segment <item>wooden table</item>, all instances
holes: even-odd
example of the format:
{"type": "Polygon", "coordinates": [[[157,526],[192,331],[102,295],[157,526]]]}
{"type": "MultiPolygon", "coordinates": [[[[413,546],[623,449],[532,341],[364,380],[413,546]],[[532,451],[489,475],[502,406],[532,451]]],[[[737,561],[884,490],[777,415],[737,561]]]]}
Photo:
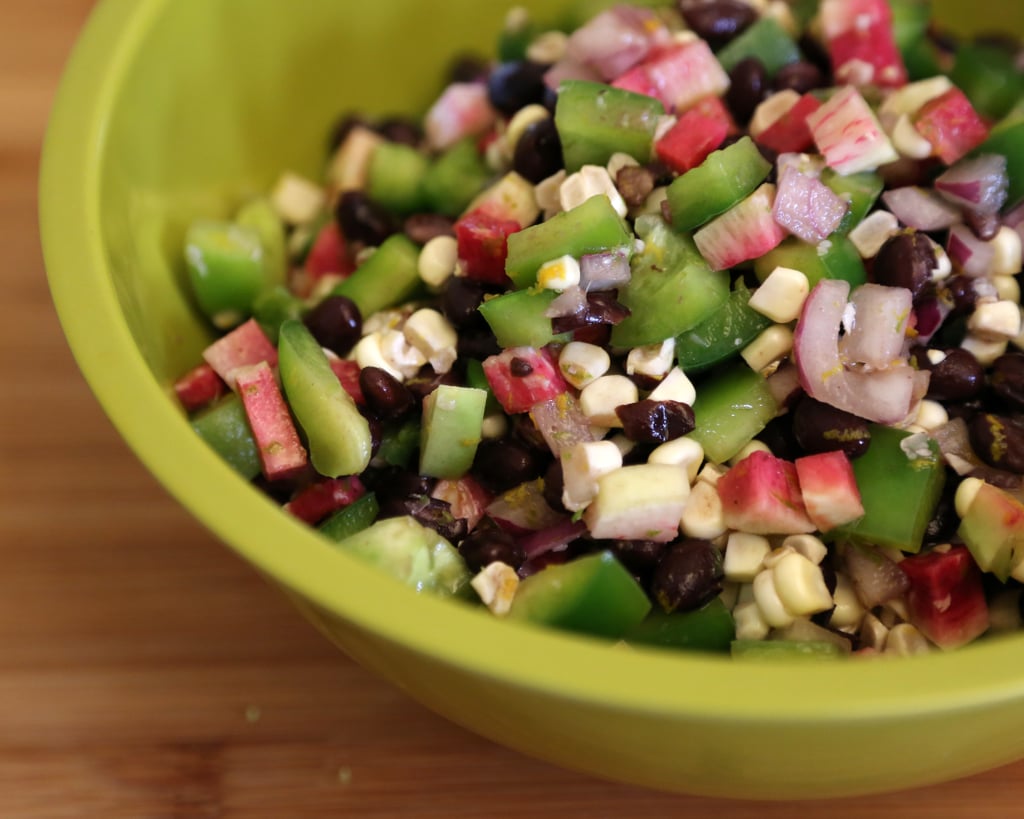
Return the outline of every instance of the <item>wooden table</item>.
{"type": "Polygon", "coordinates": [[[75,368],[50,304],[37,238],[36,185],[40,140],[62,63],[91,6],[91,0],[40,0],[34,3],[6,3],[0,17],[0,244],[4,258],[0,344],[0,817],[133,817],[305,817],[309,816],[558,817],[688,816],[788,817],[799,811],[835,819],[868,816],[1010,817],[1024,815],[1024,762],[949,785],[885,796],[797,806],[678,797],[602,782],[527,759],[452,726],[365,671],[331,647],[243,563],[196,524],[148,475],[108,423],[75,368]]]}

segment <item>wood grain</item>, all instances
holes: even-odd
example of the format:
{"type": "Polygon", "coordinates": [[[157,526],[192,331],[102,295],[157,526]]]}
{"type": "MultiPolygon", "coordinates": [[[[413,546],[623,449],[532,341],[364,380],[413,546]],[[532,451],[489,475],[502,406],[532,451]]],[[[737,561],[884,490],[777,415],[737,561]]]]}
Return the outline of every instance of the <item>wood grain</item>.
{"type": "Polygon", "coordinates": [[[0,349],[0,817],[92,817],[146,819],[181,817],[572,817],[669,816],[788,817],[797,812],[840,819],[869,816],[1019,817],[1024,763],[932,788],[877,797],[795,805],[735,802],[665,795],[596,780],[526,759],[439,719],[342,656],[302,621],[281,596],[193,522],[145,472],[106,421],[73,364],[49,301],[37,238],[35,190],[40,142],[60,68],[92,4],[91,0],[41,0],[31,4],[6,4],[0,15],[0,239],[4,257],[0,349]]]}

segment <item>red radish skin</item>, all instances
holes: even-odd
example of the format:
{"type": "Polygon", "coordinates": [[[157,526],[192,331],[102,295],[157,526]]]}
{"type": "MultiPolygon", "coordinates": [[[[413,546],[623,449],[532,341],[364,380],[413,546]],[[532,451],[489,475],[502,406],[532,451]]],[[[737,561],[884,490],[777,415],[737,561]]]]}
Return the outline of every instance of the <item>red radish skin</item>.
{"type": "Polygon", "coordinates": [[[864,515],[864,508],[851,464],[847,456],[842,451],[831,451],[798,458],[794,461],[802,498],[809,518],[820,531],[827,532],[839,526],[856,520],[864,515]]]}
{"type": "Polygon", "coordinates": [[[290,513],[309,524],[314,525],[325,519],[329,515],[349,505],[360,498],[365,494],[365,487],[356,475],[318,481],[300,490],[284,507],[290,513]]]}
{"type": "Polygon", "coordinates": [[[491,284],[508,286],[510,282],[505,272],[508,236],[520,230],[520,224],[515,220],[500,216],[487,209],[479,208],[461,217],[454,225],[458,247],[458,257],[463,263],[466,277],[491,284]]]}
{"type": "Polygon", "coordinates": [[[914,125],[918,132],[931,143],[937,156],[949,166],[979,145],[987,138],[989,130],[964,93],[955,86],[941,95],[925,103],[914,117],[914,125]]]}
{"type": "Polygon", "coordinates": [[[789,110],[756,137],[756,142],[780,154],[806,151],[813,143],[813,138],[807,120],[808,116],[821,107],[821,102],[808,92],[802,96],[789,110]]]}
{"type": "Polygon", "coordinates": [[[217,374],[210,365],[205,363],[197,366],[175,381],[174,387],[177,398],[187,412],[192,413],[212,403],[228,391],[225,383],[217,374]]]}
{"type": "Polygon", "coordinates": [[[907,600],[911,622],[930,640],[942,649],[954,649],[973,641],[989,628],[989,612],[982,583],[981,572],[966,546],[958,545],[945,552],[933,551],[908,557],[899,564],[909,581],[907,600]]]}
{"type": "Polygon", "coordinates": [[[561,374],[555,361],[545,351],[531,347],[512,347],[484,360],[483,365],[484,372],[493,393],[506,412],[512,414],[527,412],[538,403],[552,399],[568,391],[568,386],[561,374]]]}
{"type": "Polygon", "coordinates": [[[797,534],[814,532],[817,528],[808,515],[801,494],[795,464],[763,451],[755,451],[727,471],[718,481],[717,488],[722,505],[725,523],[729,529],[757,534],[797,534]]]}
{"type": "Polygon", "coordinates": [[[776,190],[774,185],[767,183],[761,186],[745,199],[705,225],[694,234],[693,238],[700,252],[713,270],[725,270],[746,261],[762,256],[775,247],[786,237],[786,232],[773,218],[773,208],[776,190]]]}
{"type": "Polygon", "coordinates": [[[828,41],[828,48],[833,66],[833,72],[837,82],[848,82],[858,85],[873,85],[884,88],[895,88],[905,85],[909,77],[893,35],[892,25],[888,22],[875,22],[864,29],[854,28],[828,41]]]}
{"type": "Polygon", "coordinates": [[[497,111],[490,105],[486,85],[471,82],[449,84],[425,116],[424,130],[427,141],[433,149],[440,151],[452,146],[464,138],[477,136],[488,130],[497,121],[497,111]]]}
{"type": "Polygon", "coordinates": [[[718,98],[709,98],[681,115],[674,126],[655,144],[655,150],[659,159],[678,173],[683,173],[701,164],[711,152],[717,149],[730,131],[731,117],[718,98]]]}
{"type": "Polygon", "coordinates": [[[698,39],[688,43],[674,45],[658,50],[641,63],[612,82],[613,86],[658,98],[668,112],[680,113],[691,107],[703,98],[711,96],[721,97],[729,87],[729,77],[717,60],[706,42],[698,39]]]}
{"type": "Polygon", "coordinates": [[[355,360],[343,359],[328,354],[328,360],[332,370],[345,390],[357,405],[365,405],[365,399],[359,381],[360,366],[355,360]]]}
{"type": "Polygon", "coordinates": [[[265,362],[271,367],[276,367],[278,358],[276,347],[272,344],[255,319],[250,319],[208,346],[202,354],[205,361],[225,382],[230,388],[235,389],[235,380],[234,371],[239,368],[265,362]]]}
{"type": "Polygon", "coordinates": [[[327,275],[346,277],[354,271],[355,265],[349,255],[345,240],[336,222],[332,219],[320,229],[302,267],[311,281],[315,282],[327,275]]]}
{"type": "Polygon", "coordinates": [[[457,479],[439,479],[431,492],[431,497],[449,503],[452,515],[457,519],[466,519],[470,530],[476,527],[485,513],[486,507],[491,501],[491,495],[469,474],[457,479]]]}
{"type": "Polygon", "coordinates": [[[830,167],[844,175],[862,171],[874,170],[880,166],[898,159],[896,152],[869,105],[854,86],[848,85],[841,88],[821,107],[807,116],[807,121],[816,145],[830,167]]]}
{"type": "Polygon", "coordinates": [[[286,478],[294,475],[303,469],[307,462],[307,452],[301,443],[289,411],[270,367],[265,360],[255,364],[235,369],[237,390],[242,402],[260,455],[264,476],[269,480],[286,478]]]}

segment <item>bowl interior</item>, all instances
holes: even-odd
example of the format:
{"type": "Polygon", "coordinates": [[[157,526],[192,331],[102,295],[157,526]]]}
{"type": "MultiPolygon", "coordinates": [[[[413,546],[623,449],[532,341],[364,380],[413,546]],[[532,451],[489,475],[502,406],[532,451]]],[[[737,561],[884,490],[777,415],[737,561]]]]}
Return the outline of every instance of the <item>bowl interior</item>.
{"type": "MultiPolygon", "coordinates": [[[[417,596],[374,570],[338,552],[245,484],[193,435],[169,388],[174,378],[194,364],[212,335],[190,305],[179,248],[187,224],[196,217],[224,215],[249,194],[266,189],[284,168],[317,177],[330,124],[344,111],[421,112],[440,88],[443,65],[461,50],[490,54],[504,14],[504,5],[458,0],[427,4],[414,0],[382,0],[353,7],[327,0],[288,4],[264,0],[105,0],[98,7],[68,68],[48,134],[41,191],[44,246],[53,295],[72,349],[92,388],[123,436],[169,491],[221,538],[310,609],[355,654],[450,716],[479,728],[479,715],[466,714],[441,693],[416,688],[415,664],[433,664],[436,687],[484,681],[529,703],[585,704],[603,715],[608,732],[649,741],[636,722],[670,719],[732,727],[727,742],[738,742],[751,724],[802,729],[859,721],[890,740],[902,722],[918,716],[939,737],[943,714],[972,714],[1000,744],[996,752],[961,760],[931,778],[962,773],[1024,754],[1024,637],[995,640],[955,653],[891,663],[859,663],[834,667],[779,664],[739,667],[727,660],[642,651],[616,651],[596,642],[504,623],[455,603],[417,596]],[[1013,707],[1014,720],[988,712],[993,702],[1013,707]],[[750,691],[770,692],[770,710],[762,696],[750,697],[750,691]],[[384,645],[403,653],[386,656],[384,645]]],[[[595,770],[578,742],[568,760],[551,749],[549,736],[535,725],[503,725],[491,735],[543,756],[595,770]]],[[[548,20],[559,2],[520,2],[548,20]]],[[[666,786],[665,781],[623,768],[619,777],[666,786]]],[[[1021,17],[1024,12],[994,2],[978,3],[1021,17]]],[[[874,739],[862,732],[856,746],[866,753],[874,739]]],[[[680,751],[679,768],[698,758],[680,751]]]]}

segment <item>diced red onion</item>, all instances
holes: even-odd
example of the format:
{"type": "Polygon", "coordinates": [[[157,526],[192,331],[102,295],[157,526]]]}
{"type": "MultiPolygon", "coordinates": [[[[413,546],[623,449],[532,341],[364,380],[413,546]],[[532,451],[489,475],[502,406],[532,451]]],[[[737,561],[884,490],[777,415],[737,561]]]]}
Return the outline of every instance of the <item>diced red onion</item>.
{"type": "Polygon", "coordinates": [[[521,534],[546,528],[553,525],[561,520],[562,515],[551,508],[543,497],[543,483],[540,479],[524,483],[499,495],[486,508],[487,513],[500,527],[513,534],[521,534]]]}
{"type": "Polygon", "coordinates": [[[885,286],[877,284],[866,284],[853,291],[850,297],[849,307],[844,310],[848,321],[853,323],[839,342],[839,355],[847,362],[865,365],[871,369],[886,369],[902,356],[906,335],[906,327],[912,305],[912,293],[906,288],[885,286]]]}
{"type": "Polygon", "coordinates": [[[564,57],[553,65],[544,73],[544,81],[548,88],[556,91],[563,81],[572,80],[601,81],[597,72],[569,57],[564,57]]]}
{"type": "Polygon", "coordinates": [[[597,15],[570,35],[567,44],[567,55],[573,60],[594,70],[602,80],[611,81],[644,59],[655,45],[667,45],[670,40],[670,35],[665,25],[652,10],[624,5],[618,5],[597,15]]]}
{"type": "Polygon", "coordinates": [[[940,327],[951,311],[951,306],[942,299],[933,297],[920,300],[914,307],[915,323],[914,328],[917,334],[915,341],[921,344],[926,344],[940,327]]]}
{"type": "Polygon", "coordinates": [[[628,255],[628,250],[624,248],[618,248],[613,250],[597,253],[583,255],[580,259],[580,286],[587,291],[597,291],[617,288],[628,284],[631,278],[631,271],[628,255]]]}
{"type": "Polygon", "coordinates": [[[779,407],[788,407],[792,402],[802,391],[798,369],[793,363],[786,361],[778,369],[767,378],[766,383],[769,390],[779,407]]]}
{"type": "Polygon", "coordinates": [[[826,166],[824,158],[819,155],[794,152],[787,152],[779,155],[776,159],[777,178],[781,178],[786,170],[791,167],[808,176],[819,178],[822,171],[826,166]]]}
{"type": "Polygon", "coordinates": [[[994,259],[994,250],[990,244],[977,238],[969,228],[959,223],[951,228],[946,247],[947,253],[954,266],[960,269],[964,274],[974,277],[982,277],[987,276],[992,267],[994,259]]]}
{"type": "Polygon", "coordinates": [[[552,525],[525,535],[520,538],[520,545],[528,559],[550,552],[559,550],[586,532],[586,523],[581,520],[574,520],[569,516],[565,516],[560,520],[552,525]]]}
{"type": "Polygon", "coordinates": [[[575,315],[586,310],[587,306],[586,294],[580,286],[573,286],[567,288],[554,299],[547,307],[544,312],[544,316],[548,318],[555,318],[575,315]]]}
{"type": "Polygon", "coordinates": [[[851,546],[844,552],[844,562],[847,573],[862,604],[869,609],[891,600],[901,597],[909,587],[909,580],[898,564],[874,548],[868,547],[851,546]]]}
{"type": "Polygon", "coordinates": [[[978,157],[961,160],[948,169],[935,180],[934,187],[943,196],[951,202],[981,214],[993,214],[999,212],[1006,200],[1009,182],[1005,155],[986,154],[978,157]]]}
{"type": "Polygon", "coordinates": [[[790,232],[807,242],[816,244],[829,236],[839,225],[849,206],[846,202],[818,179],[801,171],[794,165],[788,165],[780,176],[773,207],[773,215],[776,222],[790,232]]]}
{"type": "Polygon", "coordinates": [[[885,204],[903,225],[924,231],[934,231],[948,228],[962,221],[962,216],[958,208],[952,205],[930,190],[917,186],[907,186],[883,192],[882,197],[885,204]]]}
{"type": "Polygon", "coordinates": [[[576,398],[570,393],[564,393],[558,397],[539,402],[530,409],[530,417],[555,457],[559,457],[562,451],[582,442],[595,441],[593,430],[588,419],[582,411],[576,398]]]}

